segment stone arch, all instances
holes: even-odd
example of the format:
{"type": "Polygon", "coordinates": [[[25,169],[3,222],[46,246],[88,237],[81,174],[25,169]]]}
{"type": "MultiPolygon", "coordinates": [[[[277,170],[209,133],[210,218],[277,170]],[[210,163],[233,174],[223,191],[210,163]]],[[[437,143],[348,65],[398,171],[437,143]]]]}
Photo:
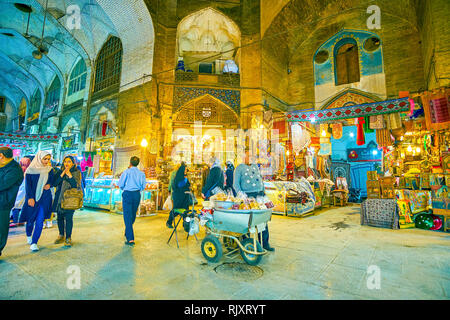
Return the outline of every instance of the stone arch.
{"type": "Polygon", "coordinates": [[[203,124],[211,124],[218,125],[222,124],[226,128],[233,125],[239,124],[239,116],[232,108],[220,100],[206,93],[205,95],[192,99],[175,111],[172,117],[175,124],[180,123],[193,123],[196,121],[202,121],[203,124]]]}
{"type": "Polygon", "coordinates": [[[330,109],[342,107],[351,102],[357,105],[361,104],[374,102],[381,101],[380,97],[376,96],[376,95],[359,90],[350,88],[351,89],[346,89],[335,95],[322,105],[319,109],[323,110],[324,109],[330,109]]]}
{"type": "Polygon", "coordinates": [[[196,69],[199,61],[210,62],[214,62],[216,66],[216,73],[220,73],[223,67],[220,61],[234,57],[235,61],[239,61],[239,49],[241,40],[241,33],[239,28],[233,20],[221,12],[213,8],[209,7],[192,13],[181,20],[177,28],[176,55],[177,61],[183,58],[189,69],[196,69]],[[238,54],[233,54],[236,49],[238,54]],[[231,52],[224,53],[224,50],[231,52]]]}

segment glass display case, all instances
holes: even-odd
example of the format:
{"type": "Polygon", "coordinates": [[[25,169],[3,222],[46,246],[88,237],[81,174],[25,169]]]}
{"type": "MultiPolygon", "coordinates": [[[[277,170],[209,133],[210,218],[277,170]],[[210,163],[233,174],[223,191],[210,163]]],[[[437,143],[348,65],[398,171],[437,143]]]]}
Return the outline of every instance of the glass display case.
{"type": "MultiPolygon", "coordinates": [[[[109,210],[118,213],[122,213],[122,190],[119,189],[117,185],[119,180],[110,178],[96,178],[98,179],[87,178],[86,181],[84,201],[84,206],[109,210]]],[[[147,180],[146,186],[145,190],[141,193],[141,204],[139,208],[138,214],[143,215],[150,214],[158,209],[159,193],[159,180],[147,180]]]]}
{"type": "Polygon", "coordinates": [[[109,178],[100,178],[96,179],[90,178],[86,178],[85,192],[84,199],[84,206],[103,209],[110,210],[111,197],[111,193],[113,185],[113,179],[109,178]]]}
{"type": "MultiPolygon", "coordinates": [[[[150,215],[154,215],[156,210],[158,209],[159,195],[159,180],[147,180],[145,190],[141,194],[141,202],[137,213],[139,216],[150,215]]],[[[112,194],[111,199],[111,211],[118,213],[123,213],[122,200],[122,191],[117,187],[118,179],[115,179],[113,182],[112,194]]]]}

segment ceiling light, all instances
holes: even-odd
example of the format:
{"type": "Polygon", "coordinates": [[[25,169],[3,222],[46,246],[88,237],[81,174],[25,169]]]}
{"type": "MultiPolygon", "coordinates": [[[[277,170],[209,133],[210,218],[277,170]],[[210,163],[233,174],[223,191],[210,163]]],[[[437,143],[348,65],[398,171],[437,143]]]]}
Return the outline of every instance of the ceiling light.
{"type": "Polygon", "coordinates": [[[14,3],[14,6],[19,10],[26,13],[31,13],[32,11],[32,7],[26,4],[20,3],[14,3]]]}
{"type": "Polygon", "coordinates": [[[32,52],[33,57],[38,60],[40,60],[42,57],[42,53],[38,50],[36,50],[32,52]]]}

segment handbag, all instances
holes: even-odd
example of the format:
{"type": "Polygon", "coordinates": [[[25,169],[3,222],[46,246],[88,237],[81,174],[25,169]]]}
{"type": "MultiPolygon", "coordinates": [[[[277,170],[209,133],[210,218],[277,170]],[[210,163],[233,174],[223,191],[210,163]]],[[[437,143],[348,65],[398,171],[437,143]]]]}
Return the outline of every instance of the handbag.
{"type": "Polygon", "coordinates": [[[64,193],[63,199],[61,203],[61,208],[65,210],[76,210],[82,208],[83,204],[83,191],[76,188],[67,189],[64,193]]]}

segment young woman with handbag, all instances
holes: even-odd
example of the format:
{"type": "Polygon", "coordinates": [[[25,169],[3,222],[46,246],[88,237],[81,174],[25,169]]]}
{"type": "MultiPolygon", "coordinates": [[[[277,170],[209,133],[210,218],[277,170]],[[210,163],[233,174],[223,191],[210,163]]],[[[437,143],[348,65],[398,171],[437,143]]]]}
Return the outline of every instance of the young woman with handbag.
{"type": "Polygon", "coordinates": [[[83,193],[81,187],[81,173],[78,169],[72,156],[66,156],[61,167],[56,173],[53,185],[57,188],[55,194],[54,206],[53,211],[57,212],[57,218],[59,233],[59,237],[55,240],[55,244],[65,243],[65,246],[72,246],[71,236],[73,227],[73,217],[75,210],[80,209],[83,204],[83,193]]]}

